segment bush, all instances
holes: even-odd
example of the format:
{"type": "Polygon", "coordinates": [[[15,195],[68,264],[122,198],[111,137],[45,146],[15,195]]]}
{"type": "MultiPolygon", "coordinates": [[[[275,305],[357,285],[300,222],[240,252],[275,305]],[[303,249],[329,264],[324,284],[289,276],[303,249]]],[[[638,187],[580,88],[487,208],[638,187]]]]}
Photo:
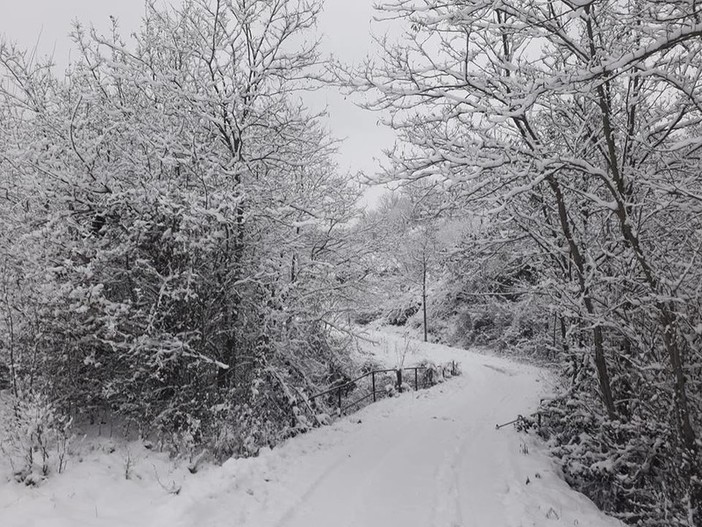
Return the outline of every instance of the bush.
{"type": "Polygon", "coordinates": [[[551,401],[542,409],[543,419],[540,433],[549,443],[553,455],[559,460],[565,479],[572,487],[588,496],[603,510],[629,524],[650,527],[688,525],[685,498],[688,490],[681,485],[684,478],[680,475],[682,455],[669,423],[660,422],[652,417],[634,417],[628,421],[611,421],[595,410],[602,405],[583,393],[567,395],[551,401]]]}
{"type": "Polygon", "coordinates": [[[56,406],[41,393],[27,393],[18,398],[11,397],[0,413],[0,421],[5,425],[0,437],[0,449],[8,462],[16,480],[31,485],[37,485],[52,472],[62,473],[67,463],[67,451],[71,436],[72,420],[64,416],[56,406]]]}
{"type": "Polygon", "coordinates": [[[84,218],[83,231],[60,221],[47,224],[37,238],[67,240],[73,250],[49,255],[57,264],[45,270],[36,265],[36,290],[22,311],[34,316],[14,338],[20,357],[32,358],[17,365],[20,386],[39,385],[56,416],[70,416],[83,423],[104,414],[128,421],[145,438],[150,436],[176,453],[189,453],[206,444],[215,445],[219,455],[252,453],[294,433],[304,424],[295,421],[298,392],[312,392],[323,383],[329,364],[339,363],[346,343],[332,339],[326,326],[314,317],[317,306],[298,301],[292,285],[275,297],[263,280],[242,280],[242,273],[256,271],[260,257],[236,246],[229,233],[236,231],[235,215],[227,205],[235,202],[231,196],[211,194],[208,209],[194,197],[188,200],[162,192],[131,192],[109,195],[102,205],[102,222],[98,233],[93,232],[92,219],[84,218]]]}
{"type": "Polygon", "coordinates": [[[374,321],[379,319],[382,315],[382,311],[378,310],[371,310],[369,311],[363,311],[357,312],[354,316],[354,322],[360,326],[364,326],[369,324],[374,321]]]}
{"type": "Polygon", "coordinates": [[[386,317],[388,324],[395,326],[404,326],[410,318],[418,312],[421,306],[415,303],[409,305],[391,308],[387,313],[386,317]]]}

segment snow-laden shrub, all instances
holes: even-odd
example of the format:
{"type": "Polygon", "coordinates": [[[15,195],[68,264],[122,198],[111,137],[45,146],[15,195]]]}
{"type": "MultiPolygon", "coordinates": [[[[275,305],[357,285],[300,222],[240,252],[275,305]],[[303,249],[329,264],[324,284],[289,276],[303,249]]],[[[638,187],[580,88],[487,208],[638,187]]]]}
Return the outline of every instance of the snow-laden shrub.
{"type": "MultiPolygon", "coordinates": [[[[227,281],[233,278],[225,271],[218,276],[217,262],[226,257],[221,234],[227,227],[215,210],[208,212],[200,209],[197,202],[187,203],[161,195],[130,193],[109,198],[101,213],[107,219],[98,232],[82,237],[73,237],[73,250],[49,270],[46,287],[52,289],[39,306],[41,360],[56,399],[60,400],[65,410],[89,413],[99,408],[107,408],[159,430],[177,430],[186,425],[190,417],[197,419],[213,401],[213,389],[222,370],[229,369],[225,355],[227,334],[240,329],[235,326],[225,333],[221,331],[227,322],[227,311],[234,308],[235,296],[223,292],[218,280],[227,281]]],[[[58,224],[54,234],[69,236],[58,224]]]]}
{"type": "Polygon", "coordinates": [[[670,424],[656,419],[652,416],[634,416],[628,421],[612,421],[596,410],[601,404],[582,392],[575,392],[548,402],[542,409],[542,425],[539,432],[548,440],[553,455],[558,459],[565,478],[569,484],[589,497],[602,509],[629,524],[648,527],[687,526],[686,496],[689,489],[684,488],[681,467],[685,463],[670,424]]]}
{"type": "Polygon", "coordinates": [[[59,413],[87,422],[105,413],[127,420],[144,436],[148,436],[175,453],[193,453],[200,445],[218,443],[216,450],[223,455],[252,453],[309,426],[307,414],[297,409],[299,393],[312,393],[325,384],[331,365],[343,362],[345,342],[333,340],[324,324],[315,318],[319,301],[303,288],[320,287],[327,276],[309,276],[314,271],[301,267],[295,283],[285,286],[241,278],[262,266],[251,245],[238,246],[233,235],[240,226],[230,206],[237,203],[236,196],[212,193],[206,206],[194,196],[189,199],[159,190],[152,192],[126,192],[107,196],[102,206],[99,230],[87,216],[80,225],[70,225],[58,218],[35,234],[36,244],[61,238],[71,248],[48,246],[36,266],[33,296],[27,301],[34,316],[14,339],[18,351],[17,376],[21,385],[36,377],[59,413]],[[40,269],[42,260],[55,261],[49,269],[40,269]]]}
{"type": "Polygon", "coordinates": [[[412,316],[419,312],[421,306],[416,300],[409,298],[404,298],[405,301],[401,303],[397,303],[387,309],[385,317],[389,325],[398,326],[404,326],[412,316]]]}
{"type": "Polygon", "coordinates": [[[222,460],[232,456],[247,456],[256,455],[261,448],[274,446],[281,441],[306,431],[320,424],[317,420],[324,420],[323,414],[312,413],[312,408],[302,389],[295,385],[295,381],[289,375],[273,368],[261,369],[247,394],[237,394],[236,399],[241,402],[223,407],[220,417],[211,424],[213,431],[210,440],[210,447],[216,458],[222,460]]]}
{"type": "Polygon", "coordinates": [[[9,464],[15,479],[28,485],[37,485],[52,472],[60,473],[66,468],[68,448],[72,435],[71,430],[72,420],[66,416],[44,395],[34,392],[20,394],[17,399],[13,396],[4,401],[0,417],[3,427],[0,433],[0,451],[9,464]]]}
{"type": "Polygon", "coordinates": [[[549,332],[552,332],[547,306],[540,303],[535,296],[526,294],[512,300],[496,297],[486,297],[471,303],[465,303],[459,300],[460,296],[444,291],[445,296],[437,299],[430,305],[430,311],[433,321],[430,327],[436,335],[437,340],[456,346],[465,347],[476,345],[485,345],[493,347],[502,353],[520,356],[529,356],[539,360],[545,358],[548,353],[549,332]]]}
{"type": "Polygon", "coordinates": [[[371,310],[363,310],[357,311],[354,315],[354,322],[359,325],[363,326],[367,325],[383,316],[383,311],[376,309],[371,310]]]}
{"type": "MultiPolygon", "coordinates": [[[[552,322],[553,318],[545,298],[538,294],[538,275],[534,268],[517,255],[506,253],[500,258],[483,259],[469,255],[473,243],[469,243],[467,253],[460,252],[446,263],[443,278],[435,284],[428,305],[429,331],[434,340],[461,347],[480,345],[490,346],[505,354],[531,357],[541,360],[549,356],[548,343],[553,332],[552,322]]],[[[420,322],[419,315],[414,316],[412,323],[420,322]]]]}
{"type": "Polygon", "coordinates": [[[442,366],[428,359],[424,359],[417,364],[418,367],[422,368],[419,372],[419,380],[418,378],[419,387],[429,387],[438,383],[443,382],[442,366]]]}

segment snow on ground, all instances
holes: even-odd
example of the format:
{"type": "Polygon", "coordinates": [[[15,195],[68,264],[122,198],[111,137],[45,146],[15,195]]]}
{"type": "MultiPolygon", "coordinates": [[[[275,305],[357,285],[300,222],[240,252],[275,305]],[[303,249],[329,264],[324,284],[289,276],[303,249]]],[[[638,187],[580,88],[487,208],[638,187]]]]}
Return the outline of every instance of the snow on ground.
{"type": "Polygon", "coordinates": [[[402,359],[408,366],[426,357],[436,361],[459,360],[463,374],[433,388],[383,400],[327,426],[289,440],[273,450],[265,450],[258,458],[229,460],[221,467],[212,467],[193,474],[171,464],[165,457],[141,450],[131,453],[135,458],[132,479],[124,479],[125,452],[94,453],[34,490],[11,483],[0,486],[0,523],[3,527],[126,526],[171,527],[508,527],[547,526],[612,527],[622,525],[599,511],[587,498],[571,490],[559,476],[558,470],[535,439],[516,432],[511,426],[496,430],[494,426],[535,410],[540,398],[549,392],[547,377],[541,370],[502,359],[437,345],[406,342],[401,336],[374,334],[377,346],[366,343],[364,347],[389,366],[402,359]],[[167,491],[175,486],[182,488],[177,495],[167,491]]]}
{"type": "Polygon", "coordinates": [[[169,459],[167,454],[150,451],[138,442],[128,443],[101,438],[75,439],[72,448],[81,454],[72,456],[64,473],[51,475],[47,481],[37,487],[29,487],[2,479],[0,483],[0,527],[72,527],[95,526],[107,527],[148,525],[153,517],[154,507],[167,504],[173,496],[168,492],[175,490],[188,472],[186,467],[169,459]]]}

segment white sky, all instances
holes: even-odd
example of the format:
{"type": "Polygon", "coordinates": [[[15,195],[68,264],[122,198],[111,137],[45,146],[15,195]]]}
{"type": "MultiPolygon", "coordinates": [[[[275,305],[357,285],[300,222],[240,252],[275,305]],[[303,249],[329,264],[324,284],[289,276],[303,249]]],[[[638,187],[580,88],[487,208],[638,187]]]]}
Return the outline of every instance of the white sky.
{"type": "MultiPolygon", "coordinates": [[[[24,47],[32,49],[37,45],[39,54],[53,54],[57,63],[64,64],[68,62],[71,44],[68,37],[72,20],[77,19],[87,26],[91,24],[100,29],[107,29],[110,14],[119,20],[124,35],[137,28],[144,9],[144,0],[0,0],[0,33],[24,47]]],[[[384,148],[391,147],[393,140],[392,132],[378,124],[379,115],[359,109],[336,90],[328,89],[314,93],[309,103],[320,109],[327,107],[329,114],[329,126],[335,136],[346,139],[340,149],[339,162],[341,169],[353,172],[362,171],[371,176],[376,170],[384,148]]],[[[334,54],[339,59],[349,62],[359,62],[372,50],[370,29],[372,24],[376,32],[383,31],[372,20],[374,0],[325,0],[325,7],[319,22],[320,31],[325,35],[323,51],[334,54]]],[[[379,191],[371,191],[366,194],[368,203],[375,201],[379,191]]]]}

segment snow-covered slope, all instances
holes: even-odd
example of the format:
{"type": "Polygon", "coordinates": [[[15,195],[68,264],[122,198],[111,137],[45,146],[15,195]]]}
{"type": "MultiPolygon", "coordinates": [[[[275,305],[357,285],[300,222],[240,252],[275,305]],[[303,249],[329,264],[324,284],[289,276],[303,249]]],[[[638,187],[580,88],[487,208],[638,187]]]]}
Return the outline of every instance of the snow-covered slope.
{"type": "MultiPolygon", "coordinates": [[[[128,482],[114,474],[91,473],[73,468],[38,489],[0,488],[0,526],[96,526],[139,525],[155,527],[391,527],[510,527],[547,526],[613,527],[621,524],[601,513],[589,500],[568,488],[538,443],[508,427],[496,431],[495,425],[531,412],[548,389],[541,370],[500,359],[436,345],[417,344],[412,355],[405,356],[405,365],[425,357],[461,361],[463,375],[434,388],[383,400],[335,423],[295,438],[253,459],[230,460],[220,468],[211,468],[197,474],[174,473],[181,490],[176,496],[159,487],[144,489],[144,481],[128,482]],[[77,481],[75,477],[95,477],[92,485],[77,481]]],[[[391,363],[404,344],[399,337],[385,336],[383,345],[377,347],[380,356],[391,363]]]]}

